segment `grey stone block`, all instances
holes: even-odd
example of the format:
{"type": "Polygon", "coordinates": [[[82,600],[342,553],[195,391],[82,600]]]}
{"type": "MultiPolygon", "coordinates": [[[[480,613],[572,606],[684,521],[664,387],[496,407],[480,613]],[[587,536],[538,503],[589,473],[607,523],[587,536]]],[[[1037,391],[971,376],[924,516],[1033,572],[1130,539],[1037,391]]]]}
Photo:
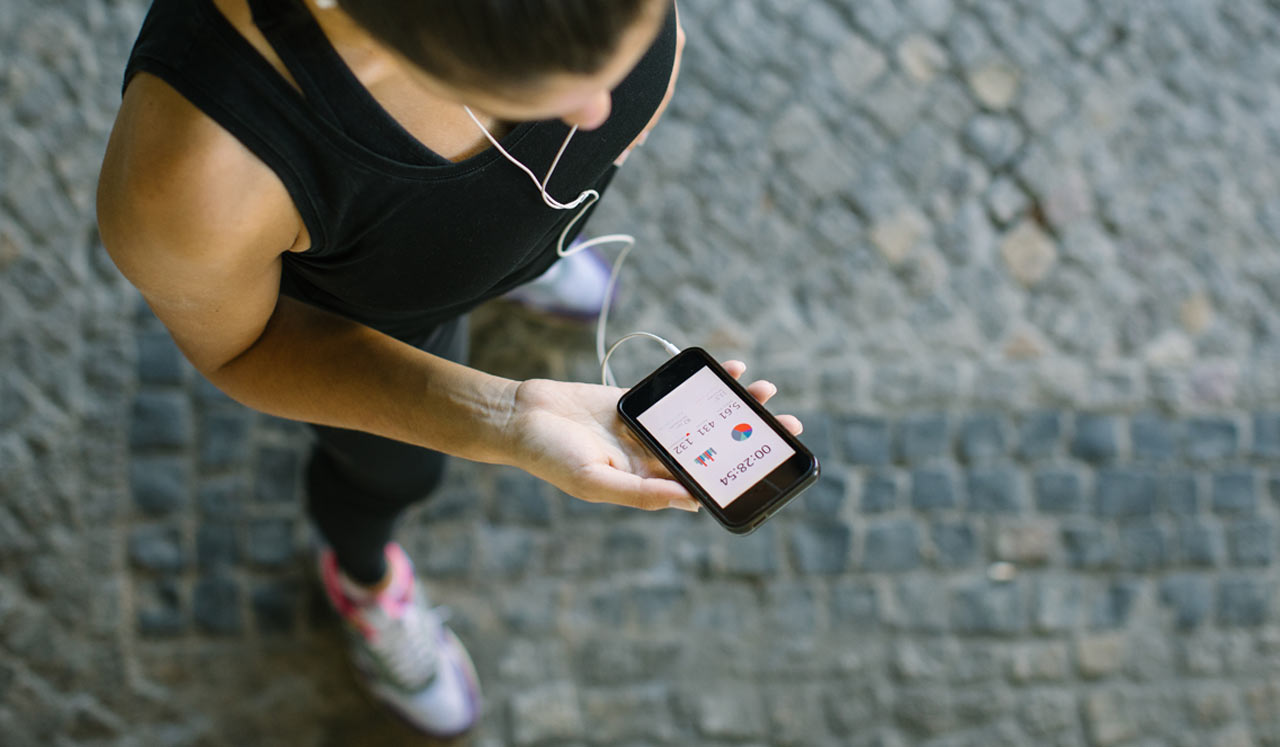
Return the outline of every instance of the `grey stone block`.
{"type": "Polygon", "coordinates": [[[433,533],[426,543],[426,552],[417,554],[416,559],[424,574],[433,577],[454,577],[466,575],[472,568],[474,561],[474,539],[469,532],[450,531],[433,533]]]}
{"type": "Polygon", "coordinates": [[[959,504],[959,499],[951,472],[943,468],[919,469],[911,473],[911,504],[916,510],[925,511],[956,508],[959,504]]]}
{"type": "MultiPolygon", "coordinates": [[[[744,537],[724,537],[722,541],[719,566],[727,573],[734,575],[759,576],[767,576],[775,574],[779,571],[780,564],[778,546],[777,523],[766,523],[751,535],[744,537]]],[[[813,552],[815,548],[809,548],[808,552],[813,552]]]]}
{"type": "Polygon", "coordinates": [[[240,408],[220,408],[205,413],[201,422],[199,461],[203,468],[215,470],[236,467],[247,463],[251,455],[253,416],[251,412],[240,408]]]}
{"type": "Polygon", "coordinates": [[[801,495],[796,502],[797,507],[805,513],[813,516],[826,517],[835,517],[840,513],[847,500],[848,490],[848,482],[844,475],[824,468],[821,478],[801,495]]]}
{"type": "Polygon", "coordinates": [[[844,456],[851,464],[878,466],[890,463],[890,453],[891,441],[888,422],[881,418],[854,417],[844,422],[841,428],[844,456]]]}
{"type": "Polygon", "coordinates": [[[200,578],[195,584],[192,603],[193,617],[197,625],[203,630],[210,633],[227,635],[242,633],[243,623],[240,606],[240,590],[235,580],[228,576],[216,574],[200,578]]]}
{"type": "Polygon", "coordinates": [[[1186,439],[1185,454],[1190,460],[1198,462],[1210,462],[1223,460],[1236,456],[1239,450],[1239,430],[1235,421],[1227,418],[1213,418],[1204,417],[1190,419],[1186,425],[1186,439]]]}
{"type": "Polygon", "coordinates": [[[1002,467],[972,468],[968,474],[967,484],[969,507],[972,511],[988,513],[1019,513],[1024,503],[1019,484],[1017,472],[1011,468],[1002,467]]]}
{"type": "Polygon", "coordinates": [[[1075,432],[1071,445],[1071,455],[1090,463],[1102,463],[1114,460],[1119,456],[1119,419],[1114,416],[1082,413],[1076,416],[1075,432]]]}
{"type": "Polygon", "coordinates": [[[1168,545],[1162,526],[1149,520],[1121,525],[1118,530],[1118,544],[1121,550],[1120,557],[1122,568],[1138,572],[1150,572],[1164,567],[1168,562],[1168,545]]]}
{"type": "Polygon", "coordinates": [[[129,537],[129,556],[135,566],[154,571],[177,571],[185,568],[187,560],[180,529],[174,526],[142,526],[131,530],[129,537]]]}
{"type": "Polygon", "coordinates": [[[234,525],[221,522],[204,522],[198,527],[196,535],[196,546],[197,564],[201,569],[226,568],[236,565],[239,554],[239,545],[234,525]]]}
{"type": "Polygon", "coordinates": [[[1187,473],[1166,475],[1159,478],[1158,490],[1160,506],[1166,511],[1176,516],[1191,516],[1199,512],[1199,489],[1195,476],[1187,473]]]}
{"type": "Polygon", "coordinates": [[[549,526],[552,519],[551,505],[544,491],[544,483],[526,472],[515,469],[502,469],[498,475],[493,508],[493,519],[500,523],[515,523],[539,526],[549,526]]]}
{"type": "Polygon", "coordinates": [[[1120,517],[1149,516],[1154,513],[1157,504],[1158,482],[1154,474],[1141,470],[1115,468],[1100,470],[1097,477],[1095,512],[1100,516],[1111,518],[1120,517]]]}
{"type": "Polygon", "coordinates": [[[1193,567],[1211,568],[1217,566],[1225,556],[1222,532],[1214,520],[1188,517],[1180,520],[1177,525],[1177,531],[1180,562],[1193,567]]]}
{"type": "Polygon", "coordinates": [[[1191,574],[1176,574],[1165,579],[1160,583],[1159,592],[1161,602],[1173,610],[1175,626],[1182,631],[1195,628],[1207,621],[1213,613],[1213,586],[1210,578],[1191,574]]]}
{"type": "Polygon", "coordinates": [[[189,444],[193,437],[193,427],[189,397],[183,392],[151,391],[144,390],[137,395],[134,403],[130,428],[130,445],[134,450],[165,448],[181,448],[189,444]]]}
{"type": "Polygon", "coordinates": [[[892,604],[887,612],[889,621],[895,628],[911,631],[936,633],[948,629],[949,611],[947,600],[947,586],[941,579],[930,576],[909,575],[898,580],[893,587],[892,604]]]}
{"type": "Polygon", "coordinates": [[[532,531],[521,527],[485,527],[482,531],[481,546],[481,567],[490,572],[510,576],[518,576],[532,570],[530,566],[534,559],[535,546],[532,531]]]}
{"type": "Polygon", "coordinates": [[[899,7],[890,0],[870,0],[849,6],[855,23],[861,29],[866,32],[869,37],[883,45],[888,43],[904,30],[905,24],[899,7]]]}
{"type": "Polygon", "coordinates": [[[1135,604],[1141,592],[1141,583],[1133,580],[1119,580],[1112,582],[1100,592],[1094,600],[1090,613],[1090,623],[1093,628],[1103,630],[1121,629],[1127,625],[1135,604]]]}
{"type": "Polygon", "coordinates": [[[693,699],[696,727],[702,736],[714,739],[731,740],[746,740],[764,737],[767,729],[764,718],[764,712],[759,697],[745,685],[726,685],[717,688],[705,689],[693,699]]]}
{"type": "Polygon", "coordinates": [[[131,487],[135,504],[144,512],[151,515],[166,515],[185,507],[188,500],[190,473],[186,459],[179,456],[134,456],[130,465],[131,487]]]}
{"type": "Polygon", "coordinates": [[[1016,121],[1008,117],[985,114],[979,114],[971,119],[964,131],[964,142],[989,168],[999,169],[1010,164],[1025,142],[1025,135],[1016,121]]]}
{"type": "Polygon", "coordinates": [[[951,627],[957,632],[964,634],[991,635],[1004,635],[1017,634],[1026,630],[1028,623],[1021,593],[1016,584],[994,584],[984,582],[956,589],[951,596],[951,627]]]}
{"type": "Polygon", "coordinates": [[[142,384],[181,385],[184,380],[185,370],[184,366],[185,360],[167,331],[163,330],[139,331],[137,338],[137,365],[139,380],[142,384]]]}
{"type": "Polygon", "coordinates": [[[978,534],[973,524],[966,521],[936,523],[931,529],[931,536],[936,564],[942,568],[961,568],[970,566],[978,557],[978,534]]]}
{"type": "Polygon", "coordinates": [[[141,582],[139,592],[137,627],[139,634],[148,637],[166,637],[178,635],[185,631],[186,625],[181,606],[181,593],[178,580],[172,576],[141,582]]]}
{"type": "Polygon", "coordinates": [[[1134,417],[1130,423],[1130,431],[1133,454],[1136,459],[1159,462],[1165,462],[1176,458],[1181,440],[1181,424],[1177,421],[1155,414],[1142,414],[1134,417]]]}
{"type": "Polygon", "coordinates": [[[236,475],[209,479],[201,484],[197,491],[197,503],[203,515],[210,518],[233,519],[241,515],[246,497],[251,492],[247,480],[240,476],[236,475]]]}
{"type": "Polygon", "coordinates": [[[1212,510],[1217,513],[1250,515],[1256,512],[1258,505],[1257,476],[1251,471],[1235,471],[1215,474],[1212,479],[1212,510]]]}
{"type": "Polygon", "coordinates": [[[1231,561],[1235,566],[1269,566],[1274,560],[1275,534],[1272,522],[1260,519],[1238,520],[1228,526],[1226,532],[1231,561]]]}
{"type": "Polygon", "coordinates": [[[923,415],[908,416],[898,422],[896,445],[897,459],[901,462],[912,464],[931,459],[945,458],[950,452],[950,437],[948,419],[944,413],[931,413],[923,415]]]}
{"type": "Polygon", "coordinates": [[[1022,460],[1041,459],[1054,455],[1057,451],[1062,434],[1062,414],[1055,411],[1038,411],[1027,415],[1019,425],[1017,436],[1017,454],[1022,460]]]}
{"type": "Polygon", "coordinates": [[[1280,459],[1280,412],[1260,412],[1253,415],[1253,444],[1252,453],[1259,458],[1280,459]]]}
{"type": "Polygon", "coordinates": [[[962,458],[969,462],[984,462],[1004,456],[1008,448],[1002,417],[993,413],[978,413],[965,418],[959,429],[958,436],[959,448],[962,458]]]}
{"type": "Polygon", "coordinates": [[[869,583],[845,581],[834,587],[831,594],[831,616],[833,625],[840,627],[846,626],[852,629],[864,629],[879,622],[880,613],[878,595],[875,587],[869,583]]]}
{"type": "Polygon", "coordinates": [[[913,521],[893,519],[873,523],[866,531],[861,569],[870,572],[896,572],[917,568],[921,561],[919,529],[913,521]]]}
{"type": "Polygon", "coordinates": [[[246,558],[254,565],[271,568],[285,566],[295,558],[295,544],[294,537],[295,521],[291,519],[259,519],[248,524],[247,529],[246,558]]]}
{"type": "Polygon", "coordinates": [[[860,504],[861,511],[865,513],[878,513],[893,510],[897,505],[898,481],[892,473],[871,473],[866,476],[863,487],[860,504]]]}
{"type": "Polygon", "coordinates": [[[849,565],[852,540],[852,531],[847,525],[833,521],[808,522],[795,526],[792,532],[791,550],[793,563],[800,573],[835,574],[845,571],[849,565]]]}
{"type": "Polygon", "coordinates": [[[1255,627],[1265,624],[1268,619],[1268,609],[1271,599],[1271,594],[1267,583],[1259,577],[1235,577],[1219,580],[1217,599],[1217,620],[1220,625],[1232,627],[1255,627]]]}
{"type": "Polygon", "coordinates": [[[570,681],[549,683],[514,694],[510,702],[510,716],[513,744],[523,747],[530,747],[536,744],[571,744],[582,735],[584,725],[580,708],[577,688],[570,681]]]}
{"type": "Polygon", "coordinates": [[[298,613],[303,595],[302,588],[298,583],[286,580],[274,580],[256,584],[252,590],[250,598],[253,616],[258,631],[265,634],[278,635],[288,635],[296,629],[298,613]]]}
{"type": "Polygon", "coordinates": [[[1078,628],[1085,618],[1088,609],[1085,603],[1083,586],[1078,578],[1066,578],[1050,576],[1036,580],[1032,612],[1035,628],[1042,632],[1065,632],[1078,628]]]}
{"type": "Polygon", "coordinates": [[[1102,569],[1110,566],[1115,557],[1115,549],[1112,542],[1102,530],[1095,526],[1064,526],[1062,530],[1062,543],[1070,567],[1081,569],[1102,569]]]}
{"type": "Polygon", "coordinates": [[[254,497],[260,503],[286,503],[296,500],[301,474],[301,458],[296,450],[284,447],[266,446],[259,450],[256,463],[254,497]]]}
{"type": "Polygon", "coordinates": [[[1067,470],[1046,470],[1034,475],[1034,489],[1036,505],[1041,512],[1053,514],[1066,514],[1078,512],[1083,508],[1083,486],[1079,473],[1067,470]]]}

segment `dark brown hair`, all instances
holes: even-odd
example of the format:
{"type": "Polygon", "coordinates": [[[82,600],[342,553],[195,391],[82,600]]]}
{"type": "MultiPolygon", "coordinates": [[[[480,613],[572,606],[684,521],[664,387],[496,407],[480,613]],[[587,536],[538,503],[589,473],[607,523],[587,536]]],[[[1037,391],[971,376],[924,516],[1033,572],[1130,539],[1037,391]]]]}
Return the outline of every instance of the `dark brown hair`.
{"type": "Polygon", "coordinates": [[[550,73],[592,74],[600,70],[616,50],[622,35],[649,12],[657,12],[657,0],[338,0],[343,10],[375,37],[430,74],[452,83],[470,87],[518,87],[550,73]]]}

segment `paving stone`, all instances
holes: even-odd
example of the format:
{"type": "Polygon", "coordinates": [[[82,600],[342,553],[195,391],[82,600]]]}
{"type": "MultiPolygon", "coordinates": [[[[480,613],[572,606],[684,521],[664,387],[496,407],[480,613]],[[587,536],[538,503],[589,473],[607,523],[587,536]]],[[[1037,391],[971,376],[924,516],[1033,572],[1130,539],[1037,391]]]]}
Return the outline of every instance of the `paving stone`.
{"type": "Polygon", "coordinates": [[[1115,558],[1115,549],[1112,542],[1101,529],[1091,526],[1064,526],[1062,530],[1062,542],[1069,566],[1080,569],[1095,569],[1109,566],[1115,558]]]}
{"type": "Polygon", "coordinates": [[[978,533],[972,523],[960,521],[953,522],[941,522],[933,525],[930,532],[933,545],[934,557],[938,566],[944,568],[961,568],[969,566],[979,557],[979,542],[978,533]]]}
{"type": "Polygon", "coordinates": [[[295,558],[295,548],[294,537],[295,521],[291,519],[261,519],[250,522],[247,527],[246,558],[255,565],[266,568],[288,566],[295,558]]]}
{"type": "Polygon", "coordinates": [[[255,474],[254,497],[260,503],[288,503],[296,500],[301,476],[301,457],[295,450],[281,447],[268,446],[259,449],[255,474]]]}
{"type": "Polygon", "coordinates": [[[844,93],[850,96],[857,96],[863,92],[887,70],[888,64],[884,54],[860,35],[850,34],[846,42],[832,54],[831,68],[844,93]]]}
{"type": "Polygon", "coordinates": [[[1199,487],[1195,476],[1191,474],[1174,474],[1160,476],[1158,487],[1159,502],[1163,509],[1174,515],[1189,516],[1198,513],[1200,504],[1199,495],[1199,487]]]}
{"type": "Polygon", "coordinates": [[[719,687],[703,689],[693,700],[698,731],[705,737],[720,739],[751,739],[764,737],[767,730],[763,711],[755,694],[745,686],[736,683],[730,684],[726,683],[719,687]]]}
{"type": "Polygon", "coordinates": [[[958,588],[951,594],[951,623],[954,630],[963,634],[1002,635],[1014,635],[1026,630],[1028,623],[1021,594],[1016,584],[992,584],[984,583],[958,588]]]}
{"type": "Polygon", "coordinates": [[[1220,527],[1212,519],[1188,518],[1179,521],[1177,531],[1180,562],[1195,567],[1210,568],[1215,567],[1225,559],[1224,539],[1220,527]]]}
{"type": "Polygon", "coordinates": [[[797,570],[802,573],[835,574],[843,572],[848,567],[852,541],[852,530],[845,524],[826,521],[819,523],[809,523],[797,525],[793,530],[791,546],[793,562],[797,570]]]}
{"type": "Polygon", "coordinates": [[[236,467],[247,463],[251,455],[251,433],[253,425],[252,415],[246,410],[226,408],[205,413],[201,419],[199,463],[202,467],[208,469],[220,469],[236,467]]]}
{"type": "Polygon", "coordinates": [[[1142,593],[1142,583],[1131,580],[1118,580],[1111,583],[1097,595],[1090,613],[1090,623],[1095,630],[1114,630],[1124,628],[1128,623],[1133,612],[1135,604],[1142,593]]]}
{"type": "Polygon", "coordinates": [[[888,422],[884,419],[860,417],[851,419],[844,423],[842,429],[843,452],[847,460],[854,465],[864,465],[875,466],[889,464],[891,457],[891,440],[888,422]]]}
{"type": "Polygon", "coordinates": [[[1118,468],[1101,469],[1097,474],[1096,501],[1096,511],[1099,516],[1112,518],[1121,517],[1148,516],[1154,513],[1157,504],[1158,482],[1154,474],[1147,471],[1118,468]]]}
{"type": "Polygon", "coordinates": [[[134,528],[129,534],[129,556],[133,563],[139,567],[155,571],[176,571],[184,569],[187,562],[180,529],[176,526],[152,525],[134,528]]]}
{"type": "MultiPolygon", "coordinates": [[[[980,114],[971,119],[964,131],[964,142],[990,169],[999,169],[1011,164],[1024,143],[1025,136],[1018,124],[1010,118],[985,114],[980,114]]],[[[1025,234],[1017,234],[1018,242],[1010,253],[1028,257],[1028,266],[1039,267],[1043,262],[1045,243],[1042,237],[1029,232],[1025,234]]],[[[1023,276],[1032,277],[1039,273],[1029,271],[1023,276]]]]}
{"type": "Polygon", "coordinates": [[[632,687],[584,690],[581,694],[581,712],[584,724],[590,724],[590,731],[595,739],[613,743],[626,743],[629,739],[637,743],[667,744],[676,738],[675,720],[671,712],[670,694],[665,687],[655,686],[632,687]]]}
{"type": "Polygon", "coordinates": [[[1001,226],[1006,226],[1024,214],[1031,203],[1024,191],[1010,178],[1003,176],[993,182],[986,195],[986,204],[992,215],[1001,226]]]}
{"type": "Polygon", "coordinates": [[[948,593],[946,585],[939,579],[926,576],[899,576],[893,585],[892,602],[885,611],[887,622],[898,629],[920,632],[940,632],[948,629],[950,613],[946,604],[941,601],[947,599],[948,593]]]}
{"type": "Polygon", "coordinates": [[[889,0],[870,0],[851,6],[854,22],[873,39],[879,43],[884,44],[890,41],[904,29],[904,20],[897,5],[889,0]]]}
{"type": "Polygon", "coordinates": [[[997,524],[994,545],[996,559],[1014,563],[1020,566],[1039,565],[1049,560],[1056,547],[1056,522],[1043,520],[1018,520],[997,524]]]}
{"type": "Polygon", "coordinates": [[[1177,421],[1154,414],[1145,414],[1134,417],[1130,422],[1131,440],[1134,458],[1162,462],[1171,460],[1177,455],[1180,436],[1177,421]]]}
{"type": "MultiPolygon", "coordinates": [[[[732,575],[763,576],[773,575],[778,572],[780,565],[776,524],[767,523],[751,535],[744,537],[734,537],[718,547],[718,566],[725,572],[732,575]]],[[[809,547],[808,552],[812,554],[815,550],[809,547]]]]}
{"type": "Polygon", "coordinates": [[[972,468],[968,473],[967,486],[970,510],[987,513],[1018,513],[1023,505],[1023,498],[1018,483],[1018,475],[1014,470],[1002,467],[972,468]]]}
{"type": "Polygon", "coordinates": [[[1075,432],[1071,445],[1071,455],[1091,463],[1101,463],[1116,459],[1119,454],[1119,419],[1113,416],[1082,413],[1076,416],[1075,432]]]}
{"type": "Polygon", "coordinates": [[[1020,77],[1018,69],[1013,65],[1001,60],[992,60],[970,71],[968,77],[969,86],[976,100],[985,108],[994,111],[1002,111],[1007,109],[1013,104],[1019,90],[1020,77]]]}
{"type": "Polygon", "coordinates": [[[1237,471],[1214,474],[1212,478],[1212,508],[1216,513],[1235,514],[1254,514],[1258,506],[1257,477],[1252,471],[1237,471]]]}
{"type": "Polygon", "coordinates": [[[868,583],[853,581],[843,581],[833,587],[831,595],[831,618],[834,627],[846,626],[852,629],[865,629],[878,623],[880,618],[880,609],[878,593],[875,587],[868,583]]]}
{"type": "Polygon", "coordinates": [[[1256,457],[1266,459],[1280,459],[1280,413],[1270,412],[1260,412],[1253,415],[1253,445],[1252,452],[1256,457]]]}
{"type": "Polygon", "coordinates": [[[137,337],[137,365],[140,382],[145,385],[179,385],[183,383],[185,374],[184,359],[167,331],[156,330],[141,332],[137,337]]]}
{"type": "Polygon", "coordinates": [[[1209,462],[1218,461],[1235,456],[1239,447],[1239,434],[1237,424],[1232,420],[1221,418],[1191,418],[1186,425],[1186,444],[1185,453],[1188,459],[1198,462],[1209,462]]]}
{"type": "Polygon", "coordinates": [[[1160,524],[1154,522],[1140,521],[1124,524],[1118,529],[1118,544],[1121,550],[1120,556],[1121,566],[1126,569],[1139,572],[1149,572],[1163,568],[1169,561],[1168,541],[1160,524]]]}
{"type": "Polygon", "coordinates": [[[1257,626],[1265,624],[1269,615],[1268,610],[1271,599],[1271,594],[1266,583],[1257,578],[1241,576],[1225,578],[1218,583],[1217,604],[1216,608],[1218,624],[1224,626],[1257,626]]]}
{"type": "Polygon", "coordinates": [[[1196,628],[1210,619],[1213,613],[1213,586],[1209,577],[1187,574],[1177,574],[1166,578],[1161,582],[1159,595],[1161,602],[1172,609],[1175,626],[1182,631],[1196,628]]]}
{"type": "Polygon", "coordinates": [[[250,596],[250,599],[257,630],[267,635],[287,635],[293,633],[296,628],[300,601],[303,596],[302,589],[298,583],[286,580],[274,581],[255,583],[250,596]]]}
{"type": "Polygon", "coordinates": [[[1007,451],[1007,442],[1003,420],[999,415],[992,413],[977,413],[964,419],[958,430],[958,439],[960,454],[968,462],[984,462],[1004,456],[1007,451]]]}
{"type": "Polygon", "coordinates": [[[1233,565],[1242,566],[1269,566],[1273,562],[1275,542],[1275,532],[1271,522],[1257,519],[1232,522],[1227,528],[1227,543],[1230,550],[1230,558],[1233,565]]]}
{"type": "Polygon", "coordinates": [[[1040,512],[1055,514],[1066,514],[1079,512],[1084,508],[1082,482],[1078,473],[1068,470],[1058,469],[1041,471],[1035,475],[1033,488],[1036,498],[1036,506],[1040,512]]]}
{"type": "Polygon", "coordinates": [[[229,568],[235,565],[239,556],[239,543],[234,525],[221,522],[202,522],[196,531],[196,549],[197,565],[203,570],[217,568],[229,568]]]}
{"type": "Polygon", "coordinates": [[[584,726],[577,689],[571,682],[552,682],[515,694],[510,701],[510,716],[512,743],[518,745],[533,745],[550,741],[560,743],[579,738],[583,734],[584,726]]]}
{"type": "Polygon", "coordinates": [[[948,59],[945,51],[927,35],[918,33],[907,36],[897,47],[897,58],[900,65],[910,78],[920,83],[929,83],[948,66],[948,59]]]}
{"type": "Polygon", "coordinates": [[[219,574],[201,577],[196,583],[193,592],[192,603],[193,617],[198,626],[208,633],[232,635],[242,633],[243,623],[240,606],[240,592],[238,584],[230,577],[219,574]]]}
{"type": "Polygon", "coordinates": [[[926,415],[905,417],[897,423],[896,453],[898,461],[913,464],[932,459],[944,458],[949,454],[950,438],[947,416],[942,413],[931,413],[926,415]]]}
{"type": "Polygon", "coordinates": [[[834,472],[824,467],[822,477],[819,481],[803,493],[797,501],[797,507],[805,513],[815,516],[833,518],[840,514],[847,500],[849,489],[848,481],[843,474],[834,472]]]}
{"type": "Polygon", "coordinates": [[[154,391],[144,390],[138,394],[134,402],[132,421],[130,427],[130,447],[136,449],[179,448],[189,443],[193,436],[193,427],[189,401],[184,392],[154,391]]]}
{"type": "Polygon", "coordinates": [[[1056,411],[1036,411],[1025,416],[1018,427],[1017,442],[1017,453],[1020,458],[1026,460],[1046,458],[1056,453],[1062,434],[1062,414],[1056,411]]]}
{"type": "Polygon", "coordinates": [[[948,692],[945,688],[938,686],[929,686],[920,688],[902,688],[897,691],[892,710],[894,720],[901,729],[918,738],[941,735],[956,725],[948,692]]]}
{"type": "Polygon", "coordinates": [[[943,510],[959,507],[959,497],[956,490],[952,473],[944,468],[915,469],[911,474],[911,506],[918,511],[943,510]]]}
{"type": "Polygon", "coordinates": [[[151,637],[168,637],[177,635],[183,632],[186,626],[181,606],[181,594],[177,579],[172,577],[163,577],[158,579],[143,581],[141,597],[138,602],[137,629],[142,636],[151,637]]]}
{"type": "Polygon", "coordinates": [[[210,518],[225,519],[237,518],[241,515],[244,502],[250,491],[247,481],[239,475],[213,478],[201,483],[197,491],[197,503],[203,516],[210,518]]]}
{"type": "Polygon", "coordinates": [[[1085,695],[1083,711],[1092,743],[1098,747],[1111,747],[1128,741],[1139,735],[1139,727],[1131,712],[1129,704],[1123,693],[1117,692],[1098,691],[1085,695]]]}
{"type": "Polygon", "coordinates": [[[184,507],[188,500],[190,472],[186,459],[176,456],[135,456],[130,462],[131,487],[135,505],[149,515],[158,516],[170,514],[184,507]]]}
{"type": "Polygon", "coordinates": [[[867,475],[863,484],[860,506],[863,513],[879,513],[891,510],[897,506],[898,480],[892,473],[875,472],[867,475]]]}
{"type": "MultiPolygon", "coordinates": [[[[1036,630],[1048,633],[1069,631],[1078,628],[1084,621],[1087,610],[1082,586],[1078,579],[1051,577],[1037,579],[1033,601],[1032,617],[1036,630]]],[[[1063,649],[1063,658],[1065,661],[1065,649],[1063,649]]]]}
{"type": "Polygon", "coordinates": [[[863,544],[862,570],[873,572],[890,572],[908,570],[918,567],[921,561],[921,542],[919,530],[915,522],[908,520],[890,519],[875,522],[867,528],[863,544]]]}

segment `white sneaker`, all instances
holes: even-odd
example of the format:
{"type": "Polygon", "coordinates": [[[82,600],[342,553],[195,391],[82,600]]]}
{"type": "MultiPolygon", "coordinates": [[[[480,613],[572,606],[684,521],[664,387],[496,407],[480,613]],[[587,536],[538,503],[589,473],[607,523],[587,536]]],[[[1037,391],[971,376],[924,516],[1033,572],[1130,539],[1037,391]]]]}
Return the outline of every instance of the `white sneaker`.
{"type": "Polygon", "coordinates": [[[481,711],[481,697],[477,675],[467,651],[435,610],[429,608],[421,585],[416,582],[411,562],[399,544],[391,543],[385,548],[390,579],[383,591],[359,600],[349,590],[356,586],[342,577],[332,550],[322,549],[319,560],[322,581],[328,599],[346,624],[352,659],[370,692],[421,732],[438,739],[451,739],[468,731],[477,724],[481,711]]]}
{"type": "MultiPolygon", "coordinates": [[[[506,293],[503,298],[542,313],[578,321],[587,321],[597,318],[601,312],[612,267],[608,260],[591,248],[561,258],[539,277],[506,293]]],[[[583,241],[579,239],[571,243],[570,250],[583,241]]]]}

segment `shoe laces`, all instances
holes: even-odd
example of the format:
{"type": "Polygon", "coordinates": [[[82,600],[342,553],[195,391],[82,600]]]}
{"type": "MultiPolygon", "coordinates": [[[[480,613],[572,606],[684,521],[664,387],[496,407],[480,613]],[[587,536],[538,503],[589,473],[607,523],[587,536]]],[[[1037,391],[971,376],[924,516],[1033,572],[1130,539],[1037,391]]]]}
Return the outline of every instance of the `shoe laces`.
{"type": "Polygon", "coordinates": [[[383,601],[369,605],[362,615],[372,634],[366,637],[366,644],[397,685],[413,691],[429,685],[436,675],[439,663],[439,640],[443,624],[443,615],[427,607],[423,601],[415,584],[403,599],[383,601]]]}

